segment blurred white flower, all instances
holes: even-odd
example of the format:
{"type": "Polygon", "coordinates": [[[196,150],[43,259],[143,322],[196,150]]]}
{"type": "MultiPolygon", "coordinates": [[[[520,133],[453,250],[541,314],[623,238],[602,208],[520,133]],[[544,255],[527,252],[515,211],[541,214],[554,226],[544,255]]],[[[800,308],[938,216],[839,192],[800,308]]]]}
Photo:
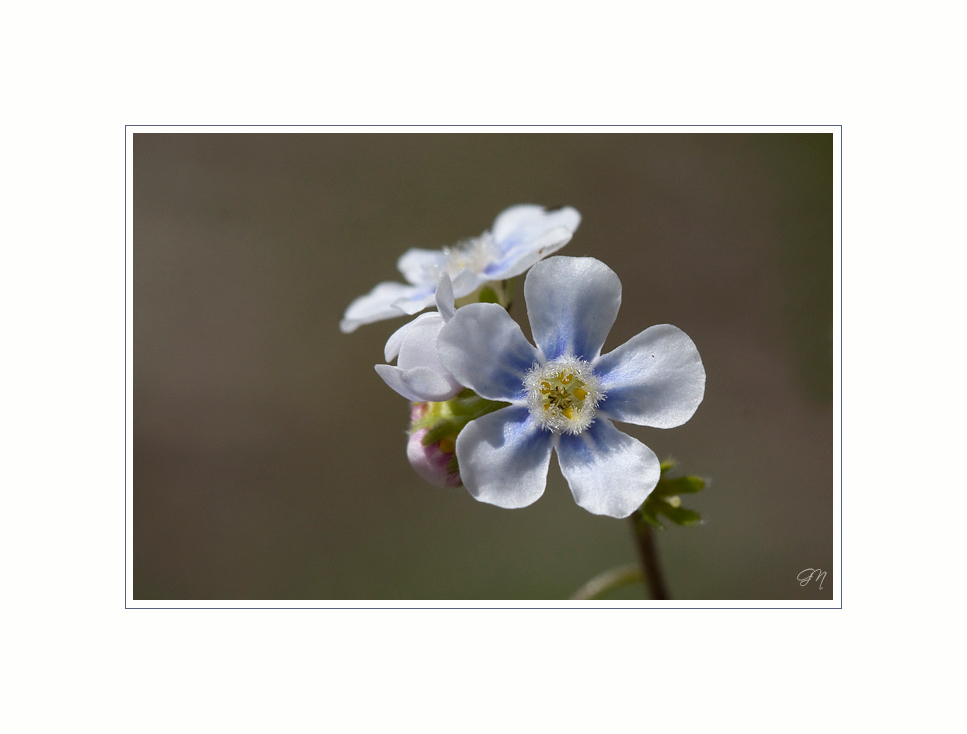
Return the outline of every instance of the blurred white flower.
{"type": "Polygon", "coordinates": [[[460,432],[455,444],[461,479],[475,499],[506,508],[526,507],[543,495],[552,448],[557,452],[559,464],[577,504],[595,514],[626,518],[642,504],[660,479],[660,462],[648,447],[614,427],[612,420],[668,429],[688,421],[704,397],[706,373],[696,347],[686,334],[672,325],[652,326],[606,355],[599,354],[621,303],[621,282],[612,270],[594,258],[553,257],[532,267],[523,287],[528,314],[537,349],[528,342],[517,323],[499,305],[482,303],[461,307],[441,330],[437,342],[440,361],[456,379],[485,399],[511,404],[472,421],[460,432]]]}
{"type": "Polygon", "coordinates": [[[368,294],[355,299],[347,309],[340,324],[341,332],[351,333],[361,325],[395,317],[415,314],[433,304],[436,290],[441,274],[446,273],[451,277],[454,296],[460,298],[469,295],[486,282],[509,279],[524,272],[537,262],[560,249],[570,240],[580,223],[580,214],[570,206],[549,212],[537,205],[518,205],[507,209],[497,217],[491,230],[479,236],[440,250],[410,249],[399,258],[398,268],[409,284],[390,282],[380,283],[368,294]]]}
{"type": "Polygon", "coordinates": [[[440,277],[435,296],[438,312],[422,314],[396,331],[385,344],[384,353],[387,363],[397,358],[397,366],[381,364],[375,366],[376,371],[390,387],[404,397],[415,402],[427,401],[438,402],[448,400],[464,389],[441,363],[437,351],[437,338],[442,328],[454,315],[454,296],[449,275],[445,271],[440,277]]]}

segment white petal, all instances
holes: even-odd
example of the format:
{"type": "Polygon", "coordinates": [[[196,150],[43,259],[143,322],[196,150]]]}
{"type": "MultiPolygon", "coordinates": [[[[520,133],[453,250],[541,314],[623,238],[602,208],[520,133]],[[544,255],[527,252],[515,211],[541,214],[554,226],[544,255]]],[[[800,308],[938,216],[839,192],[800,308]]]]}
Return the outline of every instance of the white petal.
{"type": "MultiPolygon", "coordinates": [[[[354,331],[361,325],[404,315],[408,312],[396,306],[397,303],[403,303],[415,298],[419,299],[421,295],[426,293],[426,289],[394,282],[384,282],[379,284],[368,294],[357,298],[349,305],[340,324],[340,328],[343,333],[350,333],[354,331]]],[[[422,310],[423,306],[415,310],[422,310]]]]}
{"type": "Polygon", "coordinates": [[[616,274],[603,263],[593,258],[554,257],[536,264],[527,275],[524,286],[525,300],[535,342],[543,351],[546,358],[552,360],[564,354],[569,354],[590,362],[597,358],[616,317],[621,301],[621,284],[616,274]]]}
{"type": "Polygon", "coordinates": [[[536,205],[517,205],[504,210],[495,220],[491,231],[494,238],[503,248],[505,244],[512,247],[514,243],[510,241],[519,237],[537,237],[545,232],[558,227],[564,227],[572,233],[577,229],[581,220],[580,214],[570,206],[548,212],[543,207],[536,205]]]}
{"type": "Polygon", "coordinates": [[[616,429],[610,421],[599,417],[587,430],[577,435],[562,434],[557,449],[559,464],[578,505],[595,514],[621,518],[627,517],[641,505],[657,484],[660,477],[660,463],[655,454],[644,444],[616,429]]]}
{"type": "Polygon", "coordinates": [[[525,239],[502,255],[499,261],[489,264],[484,271],[488,280],[502,280],[514,277],[524,272],[536,263],[560,249],[570,241],[573,233],[565,228],[559,227],[542,234],[538,237],[525,239]]]}
{"type": "Polygon", "coordinates": [[[392,362],[399,354],[407,334],[416,322],[431,319],[439,319],[441,314],[433,313],[422,313],[411,321],[408,321],[395,331],[386,341],[386,345],[383,349],[383,354],[387,362],[392,362]]]}
{"type": "Polygon", "coordinates": [[[539,354],[523,335],[518,324],[498,304],[479,303],[463,306],[443,328],[437,341],[438,353],[443,364],[456,380],[487,399],[512,401],[525,399],[523,381],[525,374],[539,359],[539,354]]]}
{"type": "Polygon", "coordinates": [[[493,236],[501,254],[497,261],[491,263],[484,269],[488,279],[493,280],[507,279],[523,273],[536,262],[554,253],[568,243],[581,221],[580,215],[574,208],[566,207],[549,212],[537,205],[519,205],[505,210],[496,219],[493,228],[493,236]]]}
{"type": "Polygon", "coordinates": [[[441,250],[433,250],[413,248],[404,253],[399,259],[397,265],[398,269],[410,283],[420,286],[435,286],[441,269],[445,268],[447,257],[441,250]]]}
{"type": "Polygon", "coordinates": [[[650,327],[616,349],[600,358],[594,365],[594,370],[600,379],[606,396],[598,411],[616,420],[650,427],[669,428],[681,425],[691,418],[704,396],[706,376],[700,355],[692,340],[677,327],[665,324],[650,327]]]}
{"type": "Polygon", "coordinates": [[[454,300],[454,294],[452,282],[448,273],[444,272],[441,276],[436,290],[435,299],[437,308],[444,321],[449,321],[455,313],[454,300]]]}
{"type": "Polygon", "coordinates": [[[452,287],[454,298],[461,298],[470,294],[483,284],[488,279],[466,268],[462,268],[452,279],[452,287]]]}
{"type": "Polygon", "coordinates": [[[449,399],[464,389],[443,366],[437,353],[436,340],[444,324],[443,318],[437,313],[428,313],[420,316],[400,329],[391,336],[384,351],[387,361],[398,355],[398,368],[385,369],[387,365],[376,366],[377,371],[391,387],[405,397],[418,401],[430,400],[436,402],[449,399]]]}
{"type": "Polygon", "coordinates": [[[526,406],[510,406],[471,421],[458,436],[456,447],[460,475],[469,492],[478,500],[505,508],[517,508],[529,505],[536,501],[544,492],[554,435],[542,429],[530,416],[526,406]]]}
{"type": "Polygon", "coordinates": [[[437,339],[444,325],[442,317],[437,313],[431,313],[417,319],[407,333],[401,347],[397,364],[402,370],[409,370],[419,367],[426,367],[438,374],[449,383],[454,390],[454,395],[463,388],[444,366],[439,357],[437,346],[437,339]]]}
{"type": "Polygon", "coordinates": [[[421,314],[418,318],[406,323],[390,336],[384,347],[384,358],[387,363],[391,362],[397,357],[406,334],[413,324],[420,319],[430,316],[432,314],[421,314]]]}
{"type": "Polygon", "coordinates": [[[393,301],[392,305],[408,315],[412,315],[421,311],[435,303],[435,294],[433,288],[419,287],[414,286],[414,291],[393,301]]]}
{"type": "Polygon", "coordinates": [[[455,390],[449,381],[439,374],[431,369],[423,366],[407,370],[403,370],[394,366],[381,364],[374,367],[388,386],[404,397],[415,402],[429,401],[438,402],[452,398],[462,389],[458,385],[455,390]]]}

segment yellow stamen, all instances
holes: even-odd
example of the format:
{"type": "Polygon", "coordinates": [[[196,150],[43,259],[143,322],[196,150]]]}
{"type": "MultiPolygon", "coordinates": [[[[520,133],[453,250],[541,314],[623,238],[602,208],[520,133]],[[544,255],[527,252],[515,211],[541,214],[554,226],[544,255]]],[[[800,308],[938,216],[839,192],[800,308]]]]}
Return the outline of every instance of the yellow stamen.
{"type": "Polygon", "coordinates": [[[545,381],[543,381],[540,385],[540,390],[542,394],[546,394],[550,391],[551,387],[549,383],[545,381]]]}
{"type": "Polygon", "coordinates": [[[583,389],[579,387],[574,389],[572,394],[577,400],[582,401],[586,398],[587,392],[583,389]]]}

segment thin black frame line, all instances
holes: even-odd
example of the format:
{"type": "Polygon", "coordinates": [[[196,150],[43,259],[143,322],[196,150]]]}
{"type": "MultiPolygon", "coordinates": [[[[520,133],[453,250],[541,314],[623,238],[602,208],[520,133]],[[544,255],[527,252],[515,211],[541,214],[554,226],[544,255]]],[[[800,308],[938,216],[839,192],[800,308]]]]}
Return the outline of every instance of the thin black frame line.
{"type": "Polygon", "coordinates": [[[719,125],[715,124],[683,125],[619,123],[605,124],[543,124],[539,123],[523,124],[491,124],[485,125],[456,123],[452,124],[444,123],[433,124],[411,123],[382,123],[378,124],[356,123],[345,124],[341,123],[286,123],[276,124],[268,123],[246,124],[242,123],[220,124],[216,123],[194,124],[175,124],[171,123],[157,124],[140,123],[124,125],[127,127],[248,127],[252,128],[263,127],[364,127],[368,128],[381,127],[404,127],[421,128],[444,127],[471,127],[480,128],[487,127],[510,128],[534,127],[571,128],[585,127],[666,128],[674,127],[689,128],[703,128],[710,127],[721,128],[738,127],[747,128],[770,127],[794,127],[798,128],[813,127],[837,127],[841,129],[843,125],[833,125],[814,123],[800,125],[794,124],[744,124],[736,123],[719,125]]]}

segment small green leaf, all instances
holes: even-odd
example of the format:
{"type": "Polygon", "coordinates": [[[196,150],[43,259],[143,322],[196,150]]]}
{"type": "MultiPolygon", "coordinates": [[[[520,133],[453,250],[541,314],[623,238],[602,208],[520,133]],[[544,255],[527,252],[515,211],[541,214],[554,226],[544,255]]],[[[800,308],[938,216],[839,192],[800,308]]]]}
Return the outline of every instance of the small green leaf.
{"type": "Polygon", "coordinates": [[[687,476],[670,479],[662,478],[654,491],[663,496],[671,495],[695,493],[701,490],[705,487],[705,481],[699,477],[693,476],[687,476]]]}
{"type": "Polygon", "coordinates": [[[691,526],[701,524],[701,516],[696,512],[683,507],[675,507],[663,501],[658,507],[658,511],[669,519],[673,523],[684,526],[691,526]]]}

